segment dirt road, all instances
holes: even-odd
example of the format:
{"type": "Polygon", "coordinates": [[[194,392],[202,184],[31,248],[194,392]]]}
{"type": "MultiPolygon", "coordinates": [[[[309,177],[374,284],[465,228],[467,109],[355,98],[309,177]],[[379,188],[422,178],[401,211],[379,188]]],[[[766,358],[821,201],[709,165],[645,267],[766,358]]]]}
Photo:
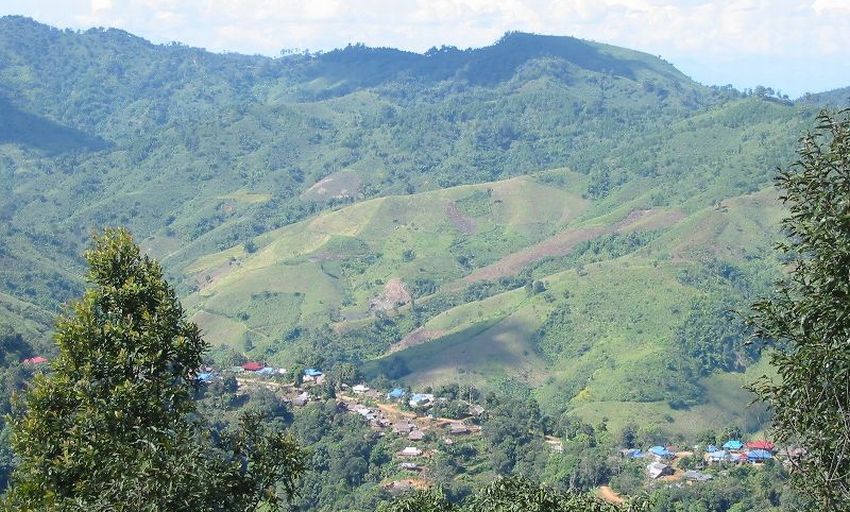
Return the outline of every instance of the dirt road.
{"type": "Polygon", "coordinates": [[[608,486],[600,486],[598,489],[599,496],[606,501],[610,503],[619,504],[623,504],[624,502],[623,498],[618,494],[614,490],[608,486]]]}

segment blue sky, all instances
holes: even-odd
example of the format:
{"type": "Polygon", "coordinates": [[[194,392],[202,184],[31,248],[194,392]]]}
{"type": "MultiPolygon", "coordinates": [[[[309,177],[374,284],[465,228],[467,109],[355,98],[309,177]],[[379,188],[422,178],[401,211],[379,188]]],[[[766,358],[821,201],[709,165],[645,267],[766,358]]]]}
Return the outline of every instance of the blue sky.
{"type": "Polygon", "coordinates": [[[807,91],[814,92],[850,85],[850,0],[393,0],[0,0],[0,14],[22,14],[57,27],[86,28],[100,25],[121,28],[155,42],[177,41],[217,51],[278,55],[282,48],[329,50],[353,42],[419,51],[444,44],[465,48],[489,45],[508,30],[575,36],[658,54],[701,83],[722,85],[730,83],[739,88],[767,85],[795,97],[807,91]]]}

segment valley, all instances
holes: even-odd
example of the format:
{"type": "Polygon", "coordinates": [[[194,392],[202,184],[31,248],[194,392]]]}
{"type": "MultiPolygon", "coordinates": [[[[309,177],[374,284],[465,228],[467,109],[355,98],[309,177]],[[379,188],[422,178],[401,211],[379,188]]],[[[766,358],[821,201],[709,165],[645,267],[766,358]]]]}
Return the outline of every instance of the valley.
{"type": "MultiPolygon", "coordinates": [[[[776,170],[794,162],[796,145],[822,109],[847,106],[847,88],[791,99],[763,87],[745,91],[697,83],[658,56],[576,38],[509,32],[488,47],[463,49],[444,46],[422,54],[355,44],[328,52],[282,52],[278,58],[211,52],[177,43],[158,45],[118,29],[60,30],[17,15],[0,17],[0,377],[5,385],[0,412],[13,412],[12,395],[49,368],[22,361],[56,357],[55,322],[90,286],[84,254],[92,236],[108,226],[125,226],[173,286],[187,320],[197,325],[209,346],[202,363],[219,376],[193,390],[201,415],[223,430],[246,411],[260,412],[313,449],[293,507],[298,510],[372,510],[400,488],[442,488],[457,503],[499,475],[524,475],[562,490],[598,490],[613,504],[645,491],[668,497],[693,492],[647,480],[645,464],[617,457],[626,444],[701,447],[723,438],[761,439],[770,430],[771,412],[746,388],[762,375],[777,375],[762,344],[753,343],[742,316],[790,270],[790,257],[776,252],[786,211],[775,185],[776,170]],[[403,441],[388,425],[407,418],[429,431],[412,466],[399,466],[403,441]],[[395,389],[438,396],[433,413],[382,398],[395,389]],[[287,370],[288,378],[255,378],[238,371],[245,362],[287,370]],[[307,369],[324,371],[329,382],[298,388],[307,369]],[[441,430],[462,419],[469,429],[456,444],[441,430]],[[353,396],[356,384],[381,391],[381,396],[353,396]],[[486,408],[487,414],[445,416],[471,406],[486,408]],[[295,406],[296,389],[311,396],[295,406]]],[[[784,468],[770,464],[710,467],[715,483],[695,482],[720,494],[727,488],[778,487],[784,468]]],[[[0,472],[4,487],[13,463],[5,420],[0,420],[0,472]]],[[[696,469],[709,462],[680,456],[696,469]]]]}

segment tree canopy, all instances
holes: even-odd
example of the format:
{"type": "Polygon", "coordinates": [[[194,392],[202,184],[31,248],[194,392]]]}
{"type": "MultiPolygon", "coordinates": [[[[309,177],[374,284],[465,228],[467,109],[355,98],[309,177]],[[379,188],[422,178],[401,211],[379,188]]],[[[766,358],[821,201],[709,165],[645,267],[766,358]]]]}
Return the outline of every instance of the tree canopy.
{"type": "Polygon", "coordinates": [[[771,298],[756,303],[751,321],[757,337],[774,343],[777,349],[770,359],[778,371],[777,379],[762,378],[753,388],[773,407],[775,431],[780,442],[800,445],[802,455],[795,459],[797,480],[804,491],[810,493],[828,510],[850,510],[850,351],[847,346],[850,335],[850,194],[850,110],[835,114],[824,111],[818,116],[816,129],[801,139],[798,161],[780,173],[777,182],[789,214],[782,223],[788,239],[777,247],[793,264],[792,269],[771,298]]]}
{"type": "Polygon", "coordinates": [[[560,492],[518,477],[498,478],[462,503],[456,505],[449,502],[440,490],[415,491],[385,506],[381,512],[506,512],[515,511],[538,512],[597,512],[640,511],[649,509],[650,503],[642,497],[622,506],[609,503],[593,495],[573,492],[560,492]]]}
{"type": "Polygon", "coordinates": [[[36,377],[23,402],[22,411],[12,418],[12,445],[20,460],[5,504],[15,510],[134,510],[157,511],[186,510],[254,510],[259,503],[279,504],[276,484],[291,497],[295,479],[303,468],[303,452],[288,434],[267,428],[258,416],[245,416],[237,429],[213,433],[197,416],[193,399],[195,376],[207,347],[196,325],[187,321],[174,291],[164,279],[161,266],[141,252],[126,229],[108,229],[93,239],[93,246],[85,255],[90,268],[87,278],[91,286],[57,321],[55,339],[59,352],[50,372],[36,377]]]}

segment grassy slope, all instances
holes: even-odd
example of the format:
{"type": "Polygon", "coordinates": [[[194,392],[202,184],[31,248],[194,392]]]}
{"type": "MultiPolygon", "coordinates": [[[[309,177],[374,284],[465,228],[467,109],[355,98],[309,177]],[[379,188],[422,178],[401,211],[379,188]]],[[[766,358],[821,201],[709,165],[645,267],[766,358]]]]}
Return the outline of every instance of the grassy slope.
{"type": "MultiPolygon", "coordinates": [[[[636,391],[656,385],[685,304],[704,291],[680,282],[679,271],[710,258],[723,258],[770,277],[770,250],[778,214],[770,194],[741,195],[764,189],[775,167],[791,160],[793,142],[816,108],[709,90],[687,79],[667,63],[645,54],[571,39],[513,34],[491,47],[466,52],[447,51],[431,57],[358,47],[298,60],[211,54],[182,46],[156,46],[119,31],[62,32],[18,17],[0,18],[0,84],[11,93],[0,106],[18,126],[37,126],[44,136],[15,138],[8,122],[0,128],[0,292],[49,308],[79,294],[82,270],[79,254],[90,228],[113,224],[129,225],[170,271],[190,310],[212,341],[242,348],[247,340],[273,352],[291,327],[332,324],[342,331],[371,324],[370,302],[399,280],[410,289],[422,278],[436,282],[438,293],[417,300],[427,306],[471,288],[483,278],[509,277],[546,257],[533,276],[546,281],[549,291],[535,295],[513,291],[454,307],[425,319],[423,345],[397,345],[390,357],[407,361],[410,381],[423,383],[465,378],[484,383],[506,376],[537,385],[540,398],[552,411],[568,407],[589,414],[593,404],[610,404],[611,410],[665,410],[666,405],[633,402],[636,391]],[[611,234],[653,234],[648,245],[624,257],[573,260],[572,251],[611,234]],[[573,334],[557,359],[539,352],[533,335],[551,312],[569,304],[573,334]],[[567,166],[580,174],[540,170],[567,166]],[[340,209],[333,197],[357,203],[340,209]],[[257,250],[249,253],[241,243],[250,239],[257,250]]],[[[13,306],[4,315],[44,331],[48,321],[13,306]]],[[[404,306],[389,315],[403,320],[410,311],[404,306]]]]}
{"type": "MultiPolygon", "coordinates": [[[[766,268],[777,268],[770,255],[771,243],[778,238],[777,225],[781,212],[772,190],[726,200],[721,206],[699,210],[668,229],[647,246],[617,259],[584,266],[581,272],[568,270],[545,277],[547,292],[530,296],[521,289],[448,310],[425,324],[424,329],[441,334],[436,340],[387,355],[385,360],[402,361],[411,373],[403,378],[410,383],[431,385],[463,379],[486,385],[501,375],[520,379],[536,387],[536,393],[544,407],[553,412],[571,410],[592,421],[606,417],[617,427],[632,419],[675,431],[693,433],[708,426],[721,427],[732,422],[756,430],[766,418],[762,410],[746,409],[752,397],[739,388],[763,367],[756,367],[746,374],[720,373],[703,381],[708,403],[688,410],[676,411],[664,401],[643,401],[639,396],[665,378],[677,327],[685,321],[688,300],[705,292],[683,283],[677,277],[679,271],[707,258],[718,258],[742,264],[767,258],[766,268]],[[534,335],[550,311],[567,302],[571,308],[570,323],[572,334],[557,360],[546,362],[535,350],[534,335]]],[[[381,372],[382,360],[366,364],[367,371],[381,372]]]]}
{"type": "Polygon", "coordinates": [[[291,327],[365,318],[369,313],[369,302],[382,294],[389,279],[398,278],[409,287],[417,279],[425,277],[440,282],[451,282],[468,272],[456,259],[463,256],[472,257],[477,265],[485,265],[557,231],[588,205],[575,191],[582,188],[583,178],[567,171],[551,171],[541,176],[561,176],[561,186],[546,185],[538,177],[523,177],[497,182],[448,188],[409,196],[393,196],[362,202],[262,235],[255,240],[257,251],[249,255],[241,246],[197,259],[185,269],[200,283],[200,290],[184,301],[213,341],[241,346],[245,333],[252,329],[268,339],[277,339],[291,327]],[[212,328],[223,324],[219,317],[228,318],[227,330],[212,328]],[[238,318],[241,312],[249,313],[249,318],[238,318]]]}

